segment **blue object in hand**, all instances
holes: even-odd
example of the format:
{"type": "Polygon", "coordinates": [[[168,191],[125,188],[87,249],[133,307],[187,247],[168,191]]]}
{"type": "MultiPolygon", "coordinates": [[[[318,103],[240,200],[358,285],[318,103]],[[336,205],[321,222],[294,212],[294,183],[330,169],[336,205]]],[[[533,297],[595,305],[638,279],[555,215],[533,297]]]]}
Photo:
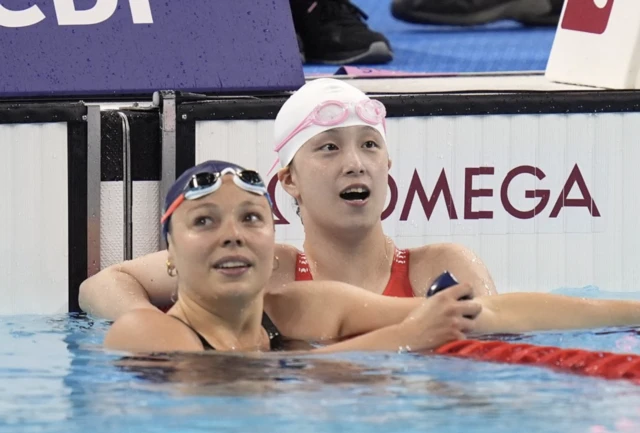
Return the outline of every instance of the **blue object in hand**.
{"type": "MultiPolygon", "coordinates": [[[[452,274],[445,270],[438,278],[436,278],[426,293],[426,297],[430,297],[443,290],[447,288],[458,284],[458,282],[452,274]]],[[[469,296],[464,296],[458,300],[470,300],[473,298],[469,296]]]]}

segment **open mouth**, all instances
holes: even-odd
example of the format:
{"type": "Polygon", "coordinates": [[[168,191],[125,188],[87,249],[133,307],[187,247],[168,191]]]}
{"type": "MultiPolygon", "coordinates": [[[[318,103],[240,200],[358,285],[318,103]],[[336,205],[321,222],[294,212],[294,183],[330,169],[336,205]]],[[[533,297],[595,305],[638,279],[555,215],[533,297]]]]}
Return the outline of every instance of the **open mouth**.
{"type": "Polygon", "coordinates": [[[370,196],[370,192],[368,188],[364,187],[349,187],[340,193],[340,197],[345,200],[350,201],[361,201],[365,200],[370,196]]]}
{"type": "Polygon", "coordinates": [[[215,269],[226,270],[236,270],[245,269],[251,267],[251,263],[244,259],[222,259],[214,264],[213,266],[215,269]]]}

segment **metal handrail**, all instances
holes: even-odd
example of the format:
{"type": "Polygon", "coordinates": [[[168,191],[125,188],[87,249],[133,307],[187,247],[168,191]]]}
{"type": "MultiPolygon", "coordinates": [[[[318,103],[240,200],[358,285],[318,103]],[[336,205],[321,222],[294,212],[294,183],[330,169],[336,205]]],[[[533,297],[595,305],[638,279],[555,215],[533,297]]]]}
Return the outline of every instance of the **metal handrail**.
{"type": "Polygon", "coordinates": [[[131,164],[130,124],[127,115],[121,112],[117,112],[122,121],[122,131],[123,137],[122,141],[123,163],[123,232],[124,260],[131,260],[133,256],[132,251],[132,230],[133,226],[132,219],[132,187],[131,164]]]}

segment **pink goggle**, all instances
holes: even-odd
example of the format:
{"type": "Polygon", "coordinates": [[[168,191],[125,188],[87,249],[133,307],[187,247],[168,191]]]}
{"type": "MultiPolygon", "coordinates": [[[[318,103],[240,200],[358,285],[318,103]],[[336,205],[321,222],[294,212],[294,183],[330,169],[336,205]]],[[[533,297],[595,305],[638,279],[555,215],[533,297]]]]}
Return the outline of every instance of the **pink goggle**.
{"type": "MultiPolygon", "coordinates": [[[[349,109],[352,108],[361,120],[370,125],[382,124],[383,128],[386,133],[386,110],[384,105],[380,101],[372,99],[366,99],[356,103],[333,100],[325,101],[314,108],[312,112],[288,135],[279,143],[274,148],[275,152],[279,152],[291,139],[303,130],[313,125],[324,126],[335,126],[344,122],[349,116],[349,109]]],[[[279,161],[279,157],[272,166],[268,173],[270,174],[279,161]]]]}

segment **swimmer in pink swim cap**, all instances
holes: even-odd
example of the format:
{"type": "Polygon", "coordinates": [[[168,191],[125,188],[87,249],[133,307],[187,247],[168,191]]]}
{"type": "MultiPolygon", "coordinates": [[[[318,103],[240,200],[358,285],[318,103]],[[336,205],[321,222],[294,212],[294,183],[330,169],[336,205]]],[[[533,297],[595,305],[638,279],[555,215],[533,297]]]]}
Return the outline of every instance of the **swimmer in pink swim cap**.
{"type": "Polygon", "coordinates": [[[384,295],[403,297],[422,296],[430,283],[445,270],[450,270],[462,281],[472,285],[475,296],[496,294],[495,286],[488,271],[475,254],[462,245],[448,243],[428,245],[410,249],[399,249],[383,232],[381,217],[387,199],[388,177],[391,164],[386,139],[385,106],[345,81],[323,78],[309,82],[288,99],[277,115],[274,128],[274,141],[280,167],[278,177],[284,190],[296,200],[305,230],[304,252],[295,252],[295,280],[336,280],[350,283],[384,295]]]}

